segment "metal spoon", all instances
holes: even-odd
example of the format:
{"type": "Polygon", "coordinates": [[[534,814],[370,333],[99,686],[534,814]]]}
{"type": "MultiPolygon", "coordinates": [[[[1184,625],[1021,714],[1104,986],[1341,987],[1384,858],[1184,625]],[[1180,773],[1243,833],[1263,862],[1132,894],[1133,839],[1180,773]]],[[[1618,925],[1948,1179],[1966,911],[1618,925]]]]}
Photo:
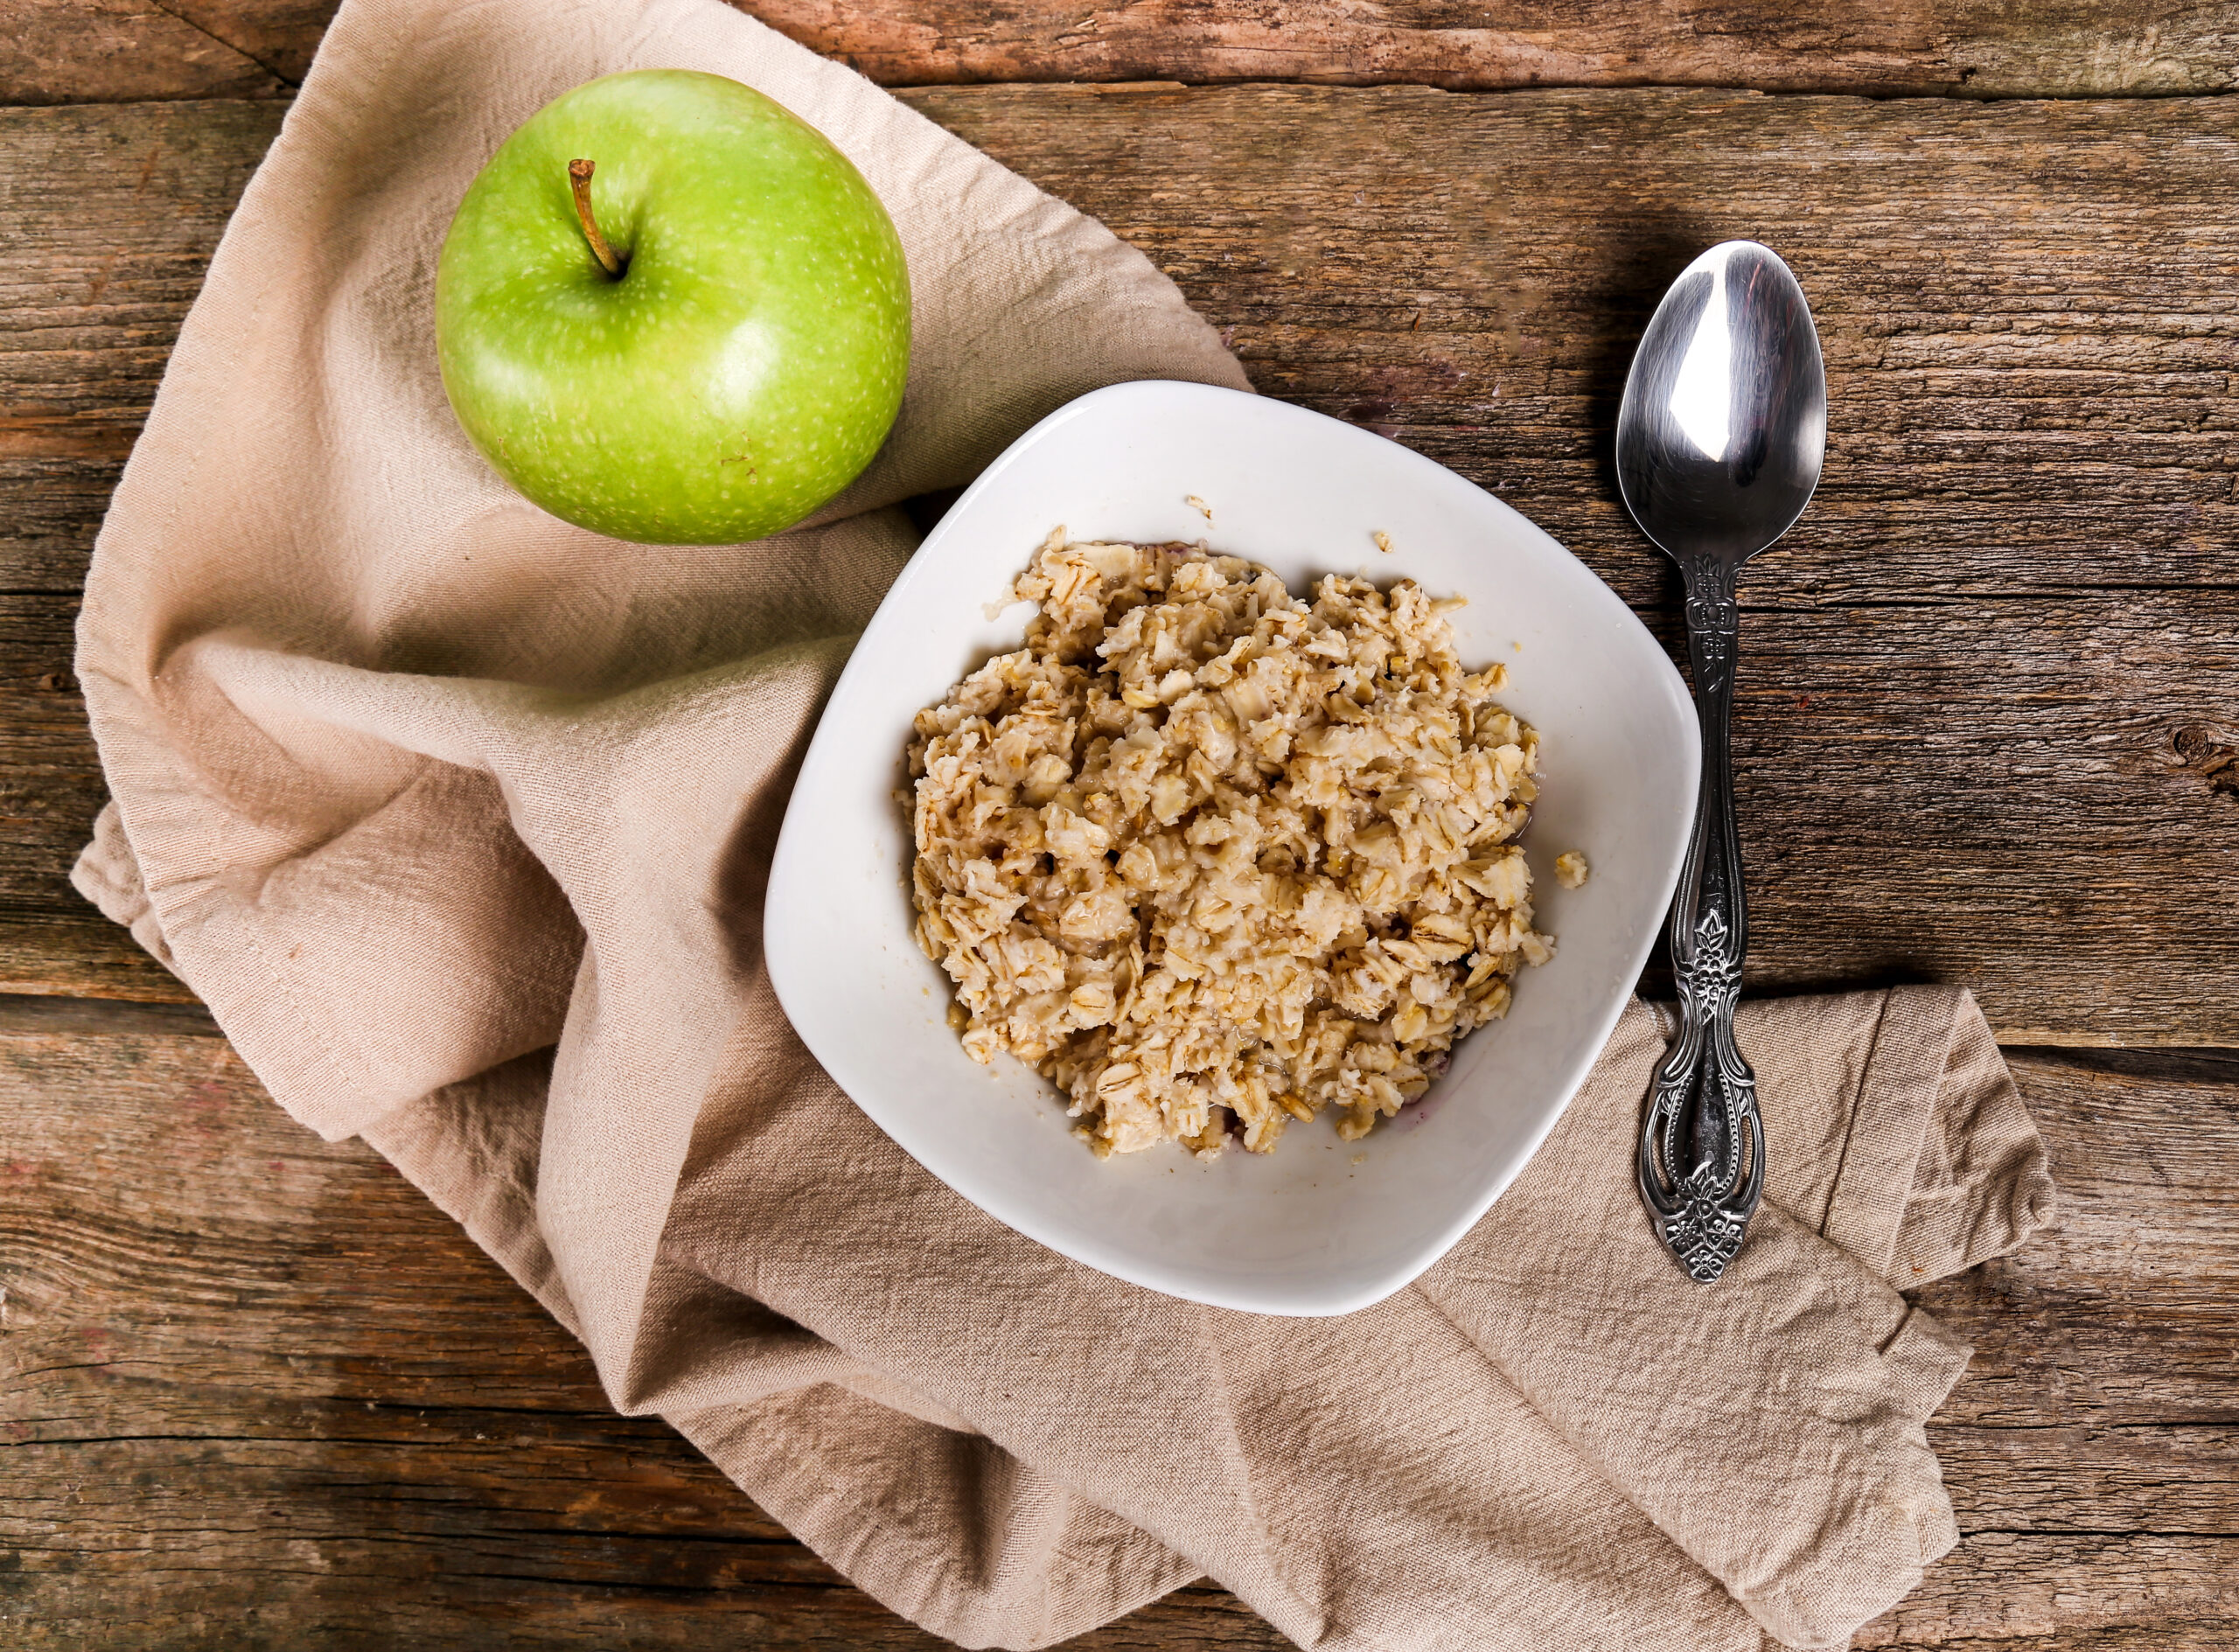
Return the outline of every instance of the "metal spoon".
{"type": "Polygon", "coordinates": [[[1681,1003],[1681,1034],[1657,1072],[1637,1155],[1639,1186],[1664,1242],[1698,1283],[1715,1282],[1737,1252],[1763,1191],[1766,1154],[1754,1072],[1735,1045],[1733,1025],[1747,932],[1731,782],[1729,731],[1738,634],[1736,579],[1741,564],[1780,538],[1803,512],[1822,472],[1826,390],[1818,339],[1803,295],[1788,266],[1765,246],[1735,240],[1706,250],[1678,278],[1656,310],[1634,358],[1618,416],[1616,457],[1621,494],[1643,532],[1677,561],[1684,575],[1692,685],[1702,730],[1703,774],[1691,844],[1671,916],[1670,948],[1681,1003]]]}

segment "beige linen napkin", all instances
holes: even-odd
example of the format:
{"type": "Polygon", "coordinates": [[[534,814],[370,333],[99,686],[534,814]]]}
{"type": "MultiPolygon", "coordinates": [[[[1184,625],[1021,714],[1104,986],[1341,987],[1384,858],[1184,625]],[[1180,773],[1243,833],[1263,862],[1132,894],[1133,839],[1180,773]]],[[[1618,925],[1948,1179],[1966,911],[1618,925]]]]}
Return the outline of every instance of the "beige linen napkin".
{"type": "Polygon", "coordinates": [[[1245,384],[1217,338],[1140,255],[861,81],[711,0],[349,0],[218,253],[99,541],[80,628],[80,669],[114,794],[77,882],[192,986],[281,1104],[328,1137],[361,1134],[429,1193],[586,1343],[617,1407],[668,1416],[762,1504],[896,1611],[968,1645],[1043,1645],[1210,1573],[1303,1645],[1375,1649],[1832,1646],[1905,1593],[1957,1535],[1922,1427],[1966,1351],[1898,1293],[2019,1243],[2049,1208],[2041,1149],[1970,1000],[1936,989],[1749,1006],[1743,1034],[1773,1104],[1770,1200],[1728,1284],[1701,1291],[1663,1258],[1630,1191],[1631,1137],[1664,1029],[1636,1004],[1548,1147],[1460,1248],[1412,1290],[1341,1321],[1272,1321],[1175,1303],[1074,1265],[990,1222],[919,1170],[831,1085],[779,1014],[758,954],[763,880],[788,785],[822,694],[915,540],[900,500],[967,479],[1036,417],[1092,386],[1145,375],[1245,384]],[[449,213],[480,162],[534,108],[583,79],[631,66],[705,67],[754,83],[821,128],[854,158],[896,216],[912,268],[917,333],[904,413],[873,469],[814,525],[745,547],[619,547],[542,516],[487,471],[444,406],[429,335],[431,271],[449,213]]]}

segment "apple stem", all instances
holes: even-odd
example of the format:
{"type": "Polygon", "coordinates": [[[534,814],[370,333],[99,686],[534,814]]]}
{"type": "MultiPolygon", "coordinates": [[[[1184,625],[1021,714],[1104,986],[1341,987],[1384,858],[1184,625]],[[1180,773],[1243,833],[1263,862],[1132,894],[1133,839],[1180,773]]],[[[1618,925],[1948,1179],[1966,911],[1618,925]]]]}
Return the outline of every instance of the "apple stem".
{"type": "Polygon", "coordinates": [[[623,273],[623,266],[600,232],[593,214],[589,196],[589,183],[595,171],[595,163],[588,159],[573,159],[568,164],[574,201],[583,232],[591,249],[610,277],[619,278],[623,273]]]}

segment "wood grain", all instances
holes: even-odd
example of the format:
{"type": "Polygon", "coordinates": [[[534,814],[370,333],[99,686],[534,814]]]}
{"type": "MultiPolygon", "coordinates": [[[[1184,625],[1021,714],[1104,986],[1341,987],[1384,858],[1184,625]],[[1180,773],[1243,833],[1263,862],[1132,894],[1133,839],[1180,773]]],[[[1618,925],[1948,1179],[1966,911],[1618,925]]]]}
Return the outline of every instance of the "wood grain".
{"type": "Polygon", "coordinates": [[[0,992],[24,991],[176,1001],[192,999],[186,988],[69,888],[67,873],[107,793],[71,666],[77,598],[50,592],[0,592],[0,992]]]}
{"type": "Polygon", "coordinates": [[[205,97],[271,98],[289,93],[334,8],[331,3],[307,9],[287,0],[262,0],[245,7],[201,6],[182,0],[0,0],[0,102],[31,105],[205,97]]]}
{"type": "Polygon", "coordinates": [[[270,104],[214,102],[182,106],[0,112],[0,496],[8,502],[0,530],[0,590],[75,596],[106,501],[147,413],[175,337],[235,200],[277,129],[284,109],[270,104]]]}
{"type": "MultiPolygon", "coordinates": [[[[1913,0],[1901,6],[1845,0],[1805,8],[1774,0],[1645,6],[1616,0],[1510,0],[1464,6],[1451,0],[1399,0],[1369,8],[1338,0],[1128,0],[1085,5],[1055,0],[733,0],[782,32],[888,85],[1165,80],[1196,84],[1256,80],[1354,84],[1419,83],[1460,90],[1541,86],[1690,85],[1880,95],[2060,96],[2210,93],[2239,84],[2239,12],[2193,0],[2047,0],[2021,7],[1997,0],[1913,0]]],[[[29,104],[283,94],[301,79],[334,5],[319,0],[0,0],[0,102],[29,104]]]]}
{"type": "MultiPolygon", "coordinates": [[[[1803,524],[1747,575],[1737,746],[1757,989],[1919,978],[1968,981],[2009,1042],[2239,1044],[2239,101],[2084,103],[1871,102],[1696,92],[1561,92],[1471,98],[1417,89],[988,87],[912,91],[908,101],[1143,247],[1231,340],[1261,389],[1390,434],[1500,493],[1569,544],[1674,642],[1673,581],[1616,506],[1606,455],[1625,361],[1657,292],[1695,247],[1732,234],[1768,239],[1796,263],[1821,321],[1834,405],[1827,479],[1803,524]]],[[[20,411],[0,450],[0,486],[32,506],[0,522],[0,585],[25,591],[0,655],[0,697],[20,716],[1,753],[0,975],[12,991],[175,992],[95,927],[59,880],[98,793],[85,742],[71,720],[60,609],[208,247],[277,117],[263,105],[205,103],[0,112],[0,157],[14,164],[0,213],[0,402],[20,411]]]]}
{"type": "Polygon", "coordinates": [[[1719,6],[1617,4],[1609,0],[1504,0],[1488,5],[1415,0],[1363,8],[1337,0],[1258,0],[1209,6],[1199,0],[1125,0],[1114,4],[949,3],[934,8],[889,0],[858,6],[826,0],[748,0],[743,8],[795,38],[890,86],[1015,81],[1295,81],[1355,85],[1416,83],[1458,90],[1526,87],[1728,86],[1776,91],[1993,96],[2209,92],[2232,87],[2239,14],[2167,0],[2131,6],[2071,0],[2017,7],[1976,0],[1879,6],[1855,0],[1805,7],[1765,0],[1719,6]]]}
{"type": "MultiPolygon", "coordinates": [[[[1966,1384],[1941,1412],[1945,1425],[1987,1431],[2073,1427],[2079,1446],[2090,1431],[2117,1431],[2145,1422],[2210,1431],[2239,1425],[2239,1364],[2229,1319],[2239,1315],[2239,1184],[2230,1173],[2239,1146],[2239,1061],[2125,1062],[2122,1054],[2037,1049],[2006,1052],[2015,1077],[2050,1146],[2059,1195],[2058,1222],[2019,1253],[1927,1288],[1918,1299],[1971,1338],[1977,1351],[1966,1384]]],[[[2218,1450],[2239,1453],[2239,1437],[2226,1437],[2218,1450]]]]}
{"type": "Polygon", "coordinates": [[[2051,1144],[2061,1202],[2060,1223],[2019,1252],[1921,1292],[1919,1299],[1976,1342],[1976,1359],[1930,1429],[1965,1538],[1922,1589],[1859,1636],[1859,1647],[1890,1646],[2208,1649],[2239,1641],[2239,1197],[2229,1174],[2239,1138],[2239,1063],[2200,1061],[2117,1070],[2095,1052],[2011,1051],[2015,1075],[2051,1144]]]}
{"type": "Polygon", "coordinates": [[[0,991],[40,991],[94,996],[182,1000],[186,990],[68,888],[67,872],[106,794],[72,669],[73,631],[88,554],[110,492],[151,401],[171,344],[234,201],[279,125],[281,105],[248,102],[0,114],[0,234],[16,237],[0,255],[0,991]],[[84,213],[69,198],[73,188],[91,192],[84,213]]]}
{"type": "MultiPolygon", "coordinates": [[[[452,1225],[362,1147],[322,1144],[286,1119],[194,1012],[119,1006],[106,1033],[82,1007],[0,1000],[0,1642],[23,1646],[404,1644],[918,1648],[936,1645],[844,1585],[658,1423],[611,1417],[582,1351],[452,1225]]],[[[2239,1629],[2239,1200],[2228,1170],[2239,1145],[2239,1087],[2215,1071],[2157,1078],[2032,1051],[2015,1070],[2054,1150],[2064,1220],[2018,1255],[1929,1290],[1924,1299],[1977,1342],[1977,1360],[1933,1428],[1966,1538],[1912,1599],[1867,1630],[1861,1645],[1992,1649],[2229,1646],[2239,1629]]],[[[1085,1652],[1270,1652],[1283,1643],[1235,1601],[1199,1587],[1077,1643],[1085,1652]]]]}
{"type": "MultiPolygon", "coordinates": [[[[662,1424],[612,1416],[582,1350],[451,1224],[362,1146],[322,1144],[278,1112],[220,1038],[172,1030],[88,1033],[81,1011],[0,1003],[0,1644],[16,1647],[551,1646],[917,1649],[945,1645],[892,1616],[793,1541],[662,1424]]],[[[1147,1647],[1267,1652],[1286,1644],[1231,1598],[1200,1587],[1078,1644],[1103,1652],[1147,1647]]]]}

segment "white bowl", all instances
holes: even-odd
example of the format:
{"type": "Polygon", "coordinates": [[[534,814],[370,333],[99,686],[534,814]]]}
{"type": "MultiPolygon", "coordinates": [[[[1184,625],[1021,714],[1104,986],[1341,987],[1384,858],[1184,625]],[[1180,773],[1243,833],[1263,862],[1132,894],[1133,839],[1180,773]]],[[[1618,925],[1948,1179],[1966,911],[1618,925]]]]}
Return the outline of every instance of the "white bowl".
{"type": "Polygon", "coordinates": [[[1700,763],[1698,724],[1682,680],[1650,634],[1592,572],[1521,515],[1442,466],[1385,439],[1283,402],[1192,383],[1127,382],[1081,397],[1040,422],[996,460],[947,513],[888,594],[834,690],[801,770],[779,840],[767,898],[765,942],[773,986],[795,1029],[844,1091],[925,1168],[992,1216],[1070,1258],[1140,1286],[1210,1305],[1276,1314],[1335,1315],[1369,1306],[1411,1282],[1450,1248],[1522,1169],[1577,1090],[1613,1028],[1658,931],[1681,867],[1700,763]],[[1560,938],[1555,959],[1517,978],[1510,1014],[1462,1041],[1446,1076],[1419,1101],[1357,1143],[1341,1143],[1328,1119],[1290,1129],[1268,1157],[1232,1150],[1205,1164],[1173,1145],[1100,1161],[1074,1136],[1056,1087],[1010,1056],[976,1065],[945,1022],[951,983],[913,940],[909,822],[896,800],[913,715],[991,654],[1018,647],[1032,609],[1021,603],[987,616],[1054,526],[1078,539],[1199,540],[1271,567],[1298,592],[1322,572],[1415,577],[1431,592],[1471,598],[1454,617],[1465,665],[1509,664],[1504,704],[1542,732],[1543,791],[1526,839],[1539,926],[1560,938]],[[1555,856],[1583,850],[1593,875],[1575,892],[1556,886],[1555,856]]]}

